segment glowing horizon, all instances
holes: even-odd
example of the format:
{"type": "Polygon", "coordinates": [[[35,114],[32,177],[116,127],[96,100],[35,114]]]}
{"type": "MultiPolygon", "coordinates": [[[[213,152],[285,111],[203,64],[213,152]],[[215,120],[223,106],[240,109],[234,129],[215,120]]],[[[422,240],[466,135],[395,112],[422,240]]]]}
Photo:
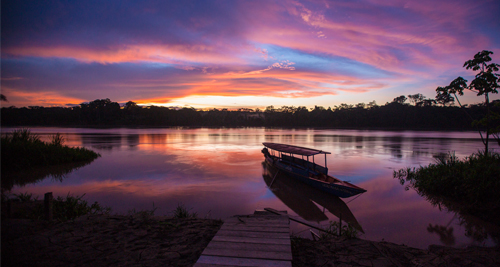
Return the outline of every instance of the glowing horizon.
{"type": "MultiPolygon", "coordinates": [[[[495,1],[421,1],[389,1],[365,0],[354,3],[350,1],[288,1],[227,1],[217,2],[195,1],[142,1],[125,3],[110,1],[103,3],[81,2],[38,5],[37,1],[30,2],[4,1],[2,7],[2,63],[1,92],[9,99],[1,106],[68,106],[105,98],[121,103],[134,100],[137,104],[205,108],[262,108],[269,105],[280,106],[332,107],[341,103],[354,104],[376,101],[380,106],[398,96],[420,93],[434,99],[436,87],[446,85],[459,75],[471,81],[474,72],[462,68],[463,63],[482,50],[494,51],[493,62],[500,63],[500,25],[492,24],[500,10],[495,1]]],[[[470,104],[483,100],[469,93],[460,101],[470,104]]]]}

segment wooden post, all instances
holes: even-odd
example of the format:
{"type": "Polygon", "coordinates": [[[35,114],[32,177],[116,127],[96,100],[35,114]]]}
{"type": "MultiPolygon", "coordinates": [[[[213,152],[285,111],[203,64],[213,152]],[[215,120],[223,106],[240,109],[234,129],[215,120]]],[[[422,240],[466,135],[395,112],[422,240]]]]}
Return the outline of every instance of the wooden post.
{"type": "Polygon", "coordinates": [[[12,217],[13,212],[12,208],[13,210],[12,205],[12,201],[10,198],[7,202],[7,217],[10,217],[8,218],[12,217]]]}
{"type": "Polygon", "coordinates": [[[341,236],[342,224],[342,213],[340,213],[339,220],[339,231],[338,236],[341,236]]]}
{"type": "Polygon", "coordinates": [[[44,205],[45,219],[48,221],[52,221],[53,217],[53,197],[52,192],[49,192],[44,195],[44,205]]]}
{"type": "Polygon", "coordinates": [[[320,236],[312,231],[313,230],[309,229],[313,239],[315,242],[318,238],[319,241],[320,237],[320,236]]]}

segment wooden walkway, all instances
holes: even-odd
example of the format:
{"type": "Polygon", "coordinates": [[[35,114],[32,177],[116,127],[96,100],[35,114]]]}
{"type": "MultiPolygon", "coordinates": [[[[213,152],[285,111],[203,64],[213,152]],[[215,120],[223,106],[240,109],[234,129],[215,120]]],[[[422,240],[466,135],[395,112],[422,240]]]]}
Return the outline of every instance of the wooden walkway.
{"type": "Polygon", "coordinates": [[[292,267],[291,262],[292,258],[289,228],[289,220],[288,215],[275,215],[266,211],[256,211],[253,215],[235,216],[226,220],[215,236],[205,249],[195,265],[195,267],[215,266],[275,266],[279,267],[283,266],[292,267]]]}

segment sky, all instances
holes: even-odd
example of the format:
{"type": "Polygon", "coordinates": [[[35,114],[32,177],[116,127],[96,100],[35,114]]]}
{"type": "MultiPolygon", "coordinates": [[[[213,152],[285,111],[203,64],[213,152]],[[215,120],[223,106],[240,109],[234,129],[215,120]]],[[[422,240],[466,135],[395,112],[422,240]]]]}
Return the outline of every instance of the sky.
{"type": "MultiPolygon", "coordinates": [[[[294,0],[264,1],[255,0],[171,1],[91,1],[18,1],[1,1],[1,92],[10,102],[1,102],[2,106],[69,106],[104,98],[121,103],[132,101],[142,105],[152,105],[203,108],[264,108],[268,106],[313,106],[333,107],[342,103],[352,104],[373,102],[382,105],[399,96],[419,93],[434,99],[436,86],[445,86],[460,75],[471,82],[475,73],[462,67],[464,63],[482,50],[493,51],[493,62],[500,63],[500,2],[496,0],[422,0],[414,1],[392,0],[298,1],[294,0]]],[[[470,92],[460,99],[463,103],[480,103],[485,99],[470,92]]]]}

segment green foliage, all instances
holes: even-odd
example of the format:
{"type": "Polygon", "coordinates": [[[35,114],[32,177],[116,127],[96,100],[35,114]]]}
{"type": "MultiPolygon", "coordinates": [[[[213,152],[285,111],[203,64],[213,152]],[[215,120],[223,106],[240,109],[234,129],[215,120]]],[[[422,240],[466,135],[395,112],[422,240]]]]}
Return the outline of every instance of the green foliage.
{"type": "Polygon", "coordinates": [[[402,95],[393,99],[393,103],[404,104],[404,101],[405,103],[407,99],[406,96],[402,95]]]}
{"type": "Polygon", "coordinates": [[[73,220],[81,216],[89,214],[109,214],[111,210],[109,207],[102,207],[97,201],[90,205],[89,206],[88,202],[82,199],[86,195],[78,196],[71,196],[68,192],[68,195],[64,198],[58,196],[53,202],[53,215],[55,219],[62,221],[73,220]]]}
{"type": "Polygon", "coordinates": [[[141,221],[145,224],[147,224],[151,223],[152,219],[154,216],[155,212],[157,209],[158,208],[154,206],[154,202],[153,204],[153,208],[150,210],[145,209],[147,210],[136,211],[135,208],[131,210],[128,211],[129,215],[133,216],[134,217],[139,217],[141,221]]]}
{"type": "Polygon", "coordinates": [[[46,143],[42,141],[38,135],[31,133],[29,129],[20,129],[14,131],[10,134],[1,137],[1,167],[2,173],[28,170],[37,167],[49,166],[77,162],[93,160],[101,155],[85,148],[71,148],[67,146],[63,146],[64,139],[59,133],[52,137],[52,143],[46,143]]]}
{"type": "Polygon", "coordinates": [[[24,192],[26,193],[14,194],[14,196],[21,202],[27,202],[34,201],[38,199],[38,197],[33,198],[33,194],[32,193],[24,192]]]}
{"type": "MultiPolygon", "coordinates": [[[[83,215],[96,214],[108,214],[111,212],[111,208],[101,206],[97,201],[89,205],[88,202],[82,199],[85,194],[81,196],[73,196],[68,193],[66,197],[59,196],[52,201],[53,219],[59,221],[64,221],[73,220],[83,215]]],[[[27,218],[36,220],[40,220],[44,218],[44,200],[38,200],[38,197],[33,197],[33,194],[27,192],[14,195],[21,205],[26,205],[23,207],[19,207],[16,209],[15,218],[27,218]]],[[[2,197],[2,206],[6,201],[13,201],[3,197],[2,197]]]]}
{"type": "Polygon", "coordinates": [[[197,217],[197,213],[195,212],[189,212],[185,206],[181,203],[180,203],[173,212],[173,218],[195,218],[197,217]]]}
{"type": "Polygon", "coordinates": [[[497,153],[480,151],[462,160],[460,160],[452,154],[445,156],[438,157],[436,163],[424,167],[400,169],[399,171],[394,171],[393,177],[399,179],[402,186],[407,182],[406,189],[413,188],[421,195],[426,197],[436,204],[450,202],[458,204],[460,210],[483,219],[490,222],[492,217],[491,210],[500,210],[500,154],[497,153]]]}
{"type": "MultiPolygon", "coordinates": [[[[415,105],[409,105],[406,96],[400,96],[393,102],[378,106],[374,101],[367,104],[361,103],[354,105],[343,103],[337,106],[329,107],[314,106],[311,110],[303,106],[283,106],[279,108],[270,106],[263,110],[242,109],[236,110],[221,109],[197,110],[190,108],[175,109],[155,106],[140,106],[130,100],[122,109],[108,99],[101,100],[76,107],[69,108],[55,107],[1,108],[2,118],[1,123],[5,126],[30,125],[57,126],[91,125],[114,126],[120,125],[149,126],[238,127],[321,127],[344,128],[388,128],[411,129],[448,129],[471,130],[475,129],[470,122],[484,117],[487,112],[487,107],[482,104],[463,107],[450,106],[454,98],[449,95],[444,95],[439,99],[423,99],[417,94],[415,105]],[[471,121],[463,120],[464,109],[470,114],[471,121]],[[436,106],[437,100],[443,106],[436,106]]],[[[495,107],[496,112],[500,111],[500,107],[495,107]]]]}
{"type": "Polygon", "coordinates": [[[25,128],[21,128],[23,129],[14,130],[11,134],[10,136],[9,136],[4,137],[11,142],[14,143],[41,143],[40,137],[36,134],[31,133],[30,129],[25,128]]]}
{"type": "Polygon", "coordinates": [[[323,231],[320,235],[320,239],[324,239],[327,238],[332,235],[339,235],[339,226],[340,228],[340,236],[345,237],[349,239],[357,238],[359,233],[358,233],[357,229],[356,229],[349,224],[344,224],[340,227],[340,226],[339,222],[335,221],[330,221],[328,226],[325,230],[327,231],[327,233],[323,233],[323,231]]]}
{"type": "Polygon", "coordinates": [[[56,135],[52,136],[52,140],[51,144],[55,146],[62,146],[64,144],[65,140],[63,136],[59,133],[56,133],[56,135]]]}

